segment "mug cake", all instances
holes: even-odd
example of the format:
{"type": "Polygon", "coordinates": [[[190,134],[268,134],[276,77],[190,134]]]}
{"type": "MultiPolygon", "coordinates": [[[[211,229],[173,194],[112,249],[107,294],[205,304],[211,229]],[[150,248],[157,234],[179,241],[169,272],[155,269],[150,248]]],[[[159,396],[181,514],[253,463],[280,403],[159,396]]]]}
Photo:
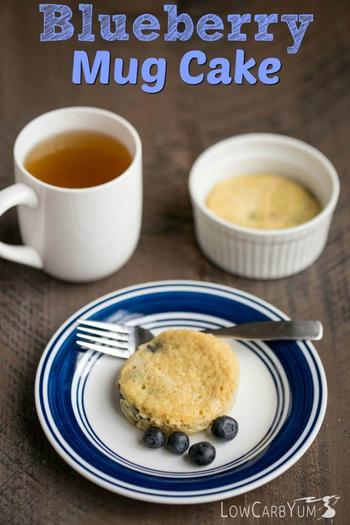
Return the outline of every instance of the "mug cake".
{"type": "Polygon", "coordinates": [[[214,419],[228,412],[232,405],[239,381],[239,364],[236,356],[228,344],[212,335],[188,330],[169,330],[162,333],[149,342],[139,347],[123,366],[118,379],[121,409],[125,416],[139,428],[145,429],[153,425],[161,428],[168,433],[180,431],[192,434],[209,427],[214,419]]]}
{"type": "Polygon", "coordinates": [[[276,174],[262,174],[250,174],[233,177],[217,183],[210,192],[206,202],[209,209],[219,217],[231,223],[250,228],[268,230],[276,230],[294,227],[304,223],[315,217],[322,209],[321,204],[312,192],[302,184],[288,177],[280,176],[276,174]]]}
{"type": "Polygon", "coordinates": [[[290,276],[305,269],[315,261],[325,247],[332,218],[339,194],[339,180],[334,166],[320,151],[302,141],[282,135],[263,133],[253,133],[228,138],[210,147],[200,155],[192,167],[189,180],[189,189],[193,208],[196,236],[199,245],[209,259],[225,270],[245,277],[259,279],[272,279],[290,276]],[[245,186],[245,194],[234,199],[234,209],[227,216],[227,193],[233,195],[235,185],[245,186]],[[258,206],[252,207],[260,191],[259,186],[266,186],[270,186],[263,193],[258,206]],[[280,184],[271,174],[283,179],[280,184]],[[259,182],[255,176],[262,177],[259,182]],[[211,191],[216,194],[215,200],[211,191]],[[276,194],[279,200],[276,204],[276,194]]]}

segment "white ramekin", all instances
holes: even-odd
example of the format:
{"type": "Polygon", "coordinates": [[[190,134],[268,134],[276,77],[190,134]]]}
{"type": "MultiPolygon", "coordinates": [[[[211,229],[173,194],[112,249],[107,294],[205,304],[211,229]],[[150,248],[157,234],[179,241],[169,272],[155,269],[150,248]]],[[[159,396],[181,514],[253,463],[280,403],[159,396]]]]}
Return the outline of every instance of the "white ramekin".
{"type": "Polygon", "coordinates": [[[321,152],[300,140],[276,134],[258,134],[239,135],[222,141],[205,150],[198,158],[192,167],[189,180],[189,188],[194,212],[195,228],[198,242],[205,255],[220,267],[232,273],[251,278],[262,279],[269,279],[285,277],[297,273],[312,264],[321,253],[327,240],[330,225],[339,194],[339,180],[334,166],[321,152]],[[206,207],[206,199],[213,186],[218,182],[236,175],[253,173],[273,173],[291,177],[307,186],[319,199],[323,207],[322,211],[311,220],[298,226],[282,230],[261,230],[234,225],[216,216],[206,207]]]}

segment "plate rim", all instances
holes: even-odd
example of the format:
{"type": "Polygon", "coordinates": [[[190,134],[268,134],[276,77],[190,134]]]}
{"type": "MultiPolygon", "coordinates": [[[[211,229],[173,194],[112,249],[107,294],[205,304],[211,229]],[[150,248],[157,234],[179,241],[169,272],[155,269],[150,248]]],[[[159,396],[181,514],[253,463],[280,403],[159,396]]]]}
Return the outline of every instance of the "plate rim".
{"type": "Polygon", "coordinates": [[[308,438],[295,454],[272,472],[266,474],[261,478],[251,482],[246,486],[230,489],[223,493],[218,492],[204,495],[194,495],[186,497],[174,497],[170,495],[161,495],[144,493],[140,491],[135,492],[121,486],[113,487],[106,481],[92,474],[76,463],[58,442],[53,437],[44,417],[40,400],[40,379],[46,357],[54,340],[59,336],[63,336],[67,327],[77,316],[114,297],[116,293],[137,291],[140,287],[171,286],[197,286],[220,289],[222,291],[239,293],[248,299],[256,301],[261,305],[271,309],[285,320],[291,319],[277,307],[255,295],[235,287],[212,282],[196,280],[173,279],[156,281],[142,282],[118,289],[94,299],[72,313],[55,331],[46,345],[38,363],[35,380],[35,403],[37,415],[42,428],[50,444],[62,459],[79,474],[93,483],[112,492],[137,500],[165,504],[194,504],[219,501],[247,493],[272,481],[291,468],[308,450],[316,438],[324,420],[328,398],[328,391],[326,375],[320,356],[312,343],[306,342],[311,351],[319,373],[322,396],[318,417],[308,438]]]}

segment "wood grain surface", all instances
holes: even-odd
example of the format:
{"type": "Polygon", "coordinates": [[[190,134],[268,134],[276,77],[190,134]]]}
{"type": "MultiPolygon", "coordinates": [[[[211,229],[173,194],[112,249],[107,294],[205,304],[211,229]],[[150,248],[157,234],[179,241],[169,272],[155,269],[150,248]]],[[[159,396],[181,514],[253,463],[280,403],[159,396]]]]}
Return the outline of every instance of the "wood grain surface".
{"type": "MultiPolygon", "coordinates": [[[[131,284],[160,279],[196,279],[230,285],[251,292],[276,305],[292,317],[322,319],[326,336],[317,346],[326,370],[329,388],[329,399],[326,417],[319,435],[305,456],[284,475],[258,490],[225,502],[224,508],[260,501],[265,505],[277,505],[306,496],[341,495],[334,523],[349,524],[349,371],[350,314],[349,309],[350,184],[349,155],[350,121],[350,78],[349,74],[350,38],[350,3],[346,0],[244,1],[179,1],[178,6],[196,16],[212,11],[222,15],[232,12],[312,12],[316,17],[297,55],[286,55],[290,37],[283,26],[275,25],[275,42],[256,43],[249,37],[243,48],[254,57],[279,56],[284,60],[280,83],[275,86],[187,86],[179,81],[175,68],[181,55],[190,48],[204,49],[211,56],[232,56],[236,45],[225,40],[215,42],[165,43],[160,39],[147,45],[135,41],[109,45],[99,39],[85,49],[110,49],[115,56],[165,56],[169,63],[167,88],[158,95],[145,95],[138,86],[75,86],[71,84],[72,50],[86,48],[75,39],[65,42],[41,44],[39,38],[42,22],[37,3],[31,0],[0,0],[0,188],[9,185],[13,179],[12,148],[16,134],[30,119],[50,109],[70,105],[93,105],[113,110],[131,120],[141,133],[144,147],[144,213],[142,237],[134,255],[125,267],[107,279],[89,285],[70,285],[53,279],[39,271],[0,260],[0,347],[1,354],[0,425],[0,522],[5,525],[44,524],[122,525],[260,523],[308,523],[306,519],[222,518],[219,503],[174,508],[129,500],[101,489],[81,477],[65,464],[49,445],[37,420],[33,396],[34,379],[38,361],[51,334],[74,310],[101,295],[131,284]],[[318,261],[307,270],[291,278],[266,282],[241,279],[217,269],[201,254],[194,239],[192,213],[187,190],[188,173],[192,163],[201,150],[220,139],[240,132],[267,131],[287,134],[305,140],[323,151],[335,164],[341,179],[341,196],[326,249],[318,261]]],[[[162,2],[133,0],[124,7],[122,2],[95,1],[96,12],[139,14],[148,11],[160,14],[162,2]]],[[[11,211],[0,220],[0,239],[9,242],[19,242],[15,213],[11,211]]],[[[75,8],[79,2],[65,2],[75,8]]]]}

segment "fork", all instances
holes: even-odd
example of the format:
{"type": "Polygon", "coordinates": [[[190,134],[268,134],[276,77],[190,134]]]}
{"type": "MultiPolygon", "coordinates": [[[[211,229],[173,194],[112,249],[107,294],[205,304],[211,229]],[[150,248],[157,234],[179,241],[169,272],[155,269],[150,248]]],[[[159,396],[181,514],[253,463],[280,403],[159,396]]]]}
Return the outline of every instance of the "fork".
{"type": "MultiPolygon", "coordinates": [[[[140,326],[131,326],[80,319],[77,322],[77,335],[76,344],[83,348],[98,351],[105,354],[126,359],[134,353],[138,346],[155,338],[151,331],[140,326]]],[[[218,329],[206,329],[202,331],[216,336],[229,337],[240,340],[258,340],[262,341],[283,340],[320,340],[323,335],[323,329],[321,321],[269,321],[246,323],[218,329]]]]}

